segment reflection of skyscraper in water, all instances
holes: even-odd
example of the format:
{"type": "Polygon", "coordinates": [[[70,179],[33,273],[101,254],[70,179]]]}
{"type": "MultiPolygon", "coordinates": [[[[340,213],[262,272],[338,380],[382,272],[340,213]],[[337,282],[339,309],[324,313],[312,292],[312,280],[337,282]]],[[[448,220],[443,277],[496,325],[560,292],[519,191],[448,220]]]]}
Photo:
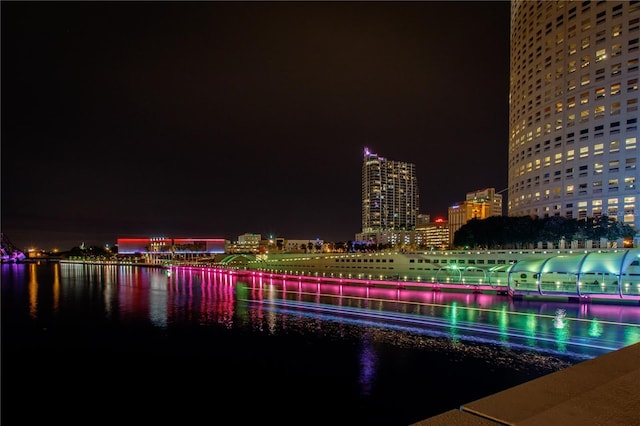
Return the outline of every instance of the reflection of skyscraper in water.
{"type": "Polygon", "coordinates": [[[360,375],[359,382],[361,386],[361,395],[366,396],[370,395],[376,374],[377,362],[377,357],[371,336],[366,335],[362,340],[362,349],[360,353],[360,375]]]}

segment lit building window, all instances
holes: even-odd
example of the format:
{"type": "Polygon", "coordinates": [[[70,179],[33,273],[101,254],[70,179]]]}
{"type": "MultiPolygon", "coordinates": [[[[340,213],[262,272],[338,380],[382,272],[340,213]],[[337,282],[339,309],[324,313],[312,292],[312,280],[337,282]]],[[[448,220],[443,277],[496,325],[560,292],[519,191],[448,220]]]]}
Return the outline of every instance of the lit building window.
{"type": "Polygon", "coordinates": [[[580,104],[587,104],[589,101],[589,93],[587,92],[580,94],[580,104]]]}
{"type": "Polygon", "coordinates": [[[625,190],[632,190],[636,188],[635,184],[636,178],[634,177],[626,177],[625,180],[625,190]]]}
{"type": "MultiPolygon", "coordinates": [[[[611,96],[618,95],[620,92],[621,88],[621,84],[619,83],[614,83],[616,84],[612,84],[610,88],[610,94],[611,96]]],[[[604,97],[604,94],[603,95],[604,97]]]]}
{"type": "Polygon", "coordinates": [[[589,153],[589,147],[581,147],[579,150],[579,156],[580,158],[584,158],[588,157],[589,153]]]}
{"type": "Polygon", "coordinates": [[[621,24],[616,24],[618,25],[614,25],[612,29],[612,38],[615,38],[620,36],[622,32],[621,30],[622,28],[621,24]]]}
{"type": "Polygon", "coordinates": [[[614,102],[616,103],[612,103],[610,107],[610,115],[615,115],[619,114],[621,109],[620,106],[620,102],[614,102]]]}
{"type": "Polygon", "coordinates": [[[580,113],[580,122],[585,122],[589,120],[589,110],[585,110],[580,113]]]}
{"type": "Polygon", "coordinates": [[[619,152],[620,146],[620,145],[619,141],[611,141],[609,145],[609,152],[612,153],[619,152]]]}
{"type": "Polygon", "coordinates": [[[575,150],[568,150],[567,153],[567,161],[574,160],[575,152],[575,150]]]}
{"type": "Polygon", "coordinates": [[[574,192],[574,185],[567,185],[566,188],[566,195],[568,196],[572,196],[574,192]]]}
{"type": "Polygon", "coordinates": [[[562,161],[562,153],[556,153],[554,157],[554,164],[560,164],[562,161]]]}
{"type": "Polygon", "coordinates": [[[596,162],[594,165],[594,174],[602,174],[604,165],[602,162],[596,162]]]}
{"type": "Polygon", "coordinates": [[[600,143],[602,144],[598,144],[594,145],[594,155],[600,155],[604,153],[604,144],[600,143]]]}

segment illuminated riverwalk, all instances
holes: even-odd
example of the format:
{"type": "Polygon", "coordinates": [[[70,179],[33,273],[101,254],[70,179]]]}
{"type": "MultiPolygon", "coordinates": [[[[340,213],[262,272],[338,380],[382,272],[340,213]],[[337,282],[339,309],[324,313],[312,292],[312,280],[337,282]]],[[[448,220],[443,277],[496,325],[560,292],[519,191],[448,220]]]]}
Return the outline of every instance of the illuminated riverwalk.
{"type": "Polygon", "coordinates": [[[640,303],[640,249],[565,250],[496,250],[460,251],[392,252],[354,253],[319,253],[301,254],[281,253],[265,255],[229,255],[214,262],[167,262],[168,266],[196,266],[230,269],[243,276],[286,277],[290,276],[309,281],[318,280],[343,284],[378,287],[452,291],[463,291],[509,295],[514,298],[547,298],[551,297],[580,302],[596,300],[640,303]]]}

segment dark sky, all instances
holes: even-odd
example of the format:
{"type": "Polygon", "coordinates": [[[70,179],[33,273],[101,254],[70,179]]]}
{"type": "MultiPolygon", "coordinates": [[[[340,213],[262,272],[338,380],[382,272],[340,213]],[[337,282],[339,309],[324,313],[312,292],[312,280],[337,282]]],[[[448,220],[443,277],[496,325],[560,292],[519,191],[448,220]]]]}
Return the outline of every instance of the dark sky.
{"type": "Polygon", "coordinates": [[[387,159],[416,163],[422,213],[446,217],[448,207],[476,188],[507,188],[509,45],[509,1],[498,2],[48,2],[1,2],[1,97],[2,232],[19,248],[67,249],[80,245],[114,244],[119,236],[207,237],[235,240],[242,233],[273,234],[293,239],[352,240],[361,227],[361,165],[364,146],[387,159]]]}

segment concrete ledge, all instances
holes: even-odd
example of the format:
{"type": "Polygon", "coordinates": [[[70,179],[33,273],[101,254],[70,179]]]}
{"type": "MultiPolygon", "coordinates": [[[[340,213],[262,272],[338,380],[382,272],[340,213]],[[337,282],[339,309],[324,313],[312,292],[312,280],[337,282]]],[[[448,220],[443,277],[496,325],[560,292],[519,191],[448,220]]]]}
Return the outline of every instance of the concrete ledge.
{"type": "Polygon", "coordinates": [[[453,410],[414,424],[415,426],[474,425],[529,425],[533,426],[570,425],[640,425],[640,343],[632,345],[506,390],[470,403],[465,404],[458,410],[453,410]]]}

